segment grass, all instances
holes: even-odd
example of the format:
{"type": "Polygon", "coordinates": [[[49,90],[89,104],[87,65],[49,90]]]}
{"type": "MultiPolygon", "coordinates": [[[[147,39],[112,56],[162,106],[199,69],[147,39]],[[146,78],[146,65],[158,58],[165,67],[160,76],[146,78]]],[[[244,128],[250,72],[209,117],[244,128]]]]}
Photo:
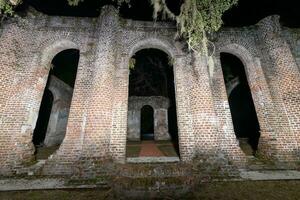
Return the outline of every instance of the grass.
{"type": "MultiPolygon", "coordinates": [[[[196,187],[194,192],[184,195],[181,199],[211,200],[300,200],[300,181],[244,181],[242,182],[224,182],[204,183],[196,187]]],[[[83,189],[79,190],[51,190],[29,191],[7,192],[0,192],[0,200],[39,200],[41,199],[46,200],[78,200],[82,199],[91,200],[96,200],[106,199],[110,191],[109,190],[89,189],[83,189]]],[[[168,200],[173,198],[164,198],[168,200]]]]}
{"type": "Polygon", "coordinates": [[[44,190],[26,191],[4,192],[0,192],[0,199],[3,200],[79,200],[84,199],[88,200],[92,199],[104,199],[107,195],[108,190],[95,190],[85,189],[83,190],[44,190]]]}
{"type": "Polygon", "coordinates": [[[194,199],[215,200],[300,200],[300,181],[245,181],[243,182],[222,182],[208,183],[200,185],[198,191],[194,191],[194,199]]]}
{"type": "Polygon", "coordinates": [[[141,150],[141,146],[135,145],[128,145],[126,149],[126,156],[129,157],[138,157],[141,150]]]}

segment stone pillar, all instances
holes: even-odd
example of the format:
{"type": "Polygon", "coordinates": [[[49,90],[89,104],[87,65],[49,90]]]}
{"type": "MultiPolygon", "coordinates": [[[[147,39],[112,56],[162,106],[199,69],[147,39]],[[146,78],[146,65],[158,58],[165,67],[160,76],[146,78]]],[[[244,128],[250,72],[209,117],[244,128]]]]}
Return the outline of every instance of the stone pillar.
{"type": "Polygon", "coordinates": [[[52,93],[53,95],[53,103],[49,120],[46,136],[44,142],[45,145],[48,146],[60,145],[62,142],[65,136],[70,107],[72,98],[73,89],[65,83],[54,76],[51,76],[48,88],[52,93]]]}
{"type": "Polygon", "coordinates": [[[269,74],[269,78],[275,80],[271,83],[276,85],[276,90],[272,95],[278,97],[277,106],[283,107],[282,114],[286,115],[287,121],[280,121],[283,131],[277,133],[276,141],[277,147],[277,159],[284,162],[299,160],[299,148],[298,144],[300,141],[300,76],[298,68],[289,46],[285,40],[281,36],[281,27],[279,21],[279,16],[271,16],[261,20],[258,24],[258,36],[263,48],[263,51],[267,52],[272,65],[273,74],[269,74]]]}
{"type": "Polygon", "coordinates": [[[158,108],[154,110],[154,139],[157,140],[171,140],[170,135],[168,131],[168,110],[163,108],[158,108]]]}
{"type": "Polygon", "coordinates": [[[127,139],[130,141],[139,141],[141,138],[140,128],[141,124],[141,111],[140,109],[136,109],[132,108],[129,107],[128,112],[128,118],[127,135],[127,139]]]}

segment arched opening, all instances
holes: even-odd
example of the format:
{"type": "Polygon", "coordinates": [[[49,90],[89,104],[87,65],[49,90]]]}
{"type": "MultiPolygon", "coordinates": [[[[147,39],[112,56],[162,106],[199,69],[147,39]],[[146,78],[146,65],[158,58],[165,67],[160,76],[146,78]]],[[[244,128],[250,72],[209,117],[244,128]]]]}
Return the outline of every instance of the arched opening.
{"type": "Polygon", "coordinates": [[[38,118],[35,129],[34,128],[33,139],[33,143],[35,146],[39,146],[43,145],[43,142],[45,138],[47,130],[49,120],[53,104],[53,99],[54,99],[53,95],[50,90],[46,88],[43,95],[38,117],[38,118]]]}
{"type": "Polygon", "coordinates": [[[64,138],[67,126],[67,121],[71,104],[71,103],[76,76],[79,58],[79,51],[76,49],[68,49],[58,53],[53,59],[51,63],[52,66],[49,72],[47,83],[44,92],[35,129],[33,133],[33,143],[35,146],[36,150],[35,154],[37,159],[46,159],[58,149],[64,138]]]}
{"type": "Polygon", "coordinates": [[[257,150],[260,134],[260,129],[258,120],[254,104],[252,97],[251,92],[247,79],[244,66],[240,59],[233,55],[228,53],[221,53],[221,62],[228,98],[234,129],[236,136],[239,140],[240,146],[246,155],[254,155],[257,150]]]}
{"type": "Polygon", "coordinates": [[[129,83],[128,117],[127,142],[127,157],[179,157],[178,140],[178,134],[176,110],[174,78],[172,60],[165,52],[157,49],[150,48],[138,51],[131,59],[131,63],[135,63],[130,70],[129,83]],[[147,154],[143,154],[144,150],[149,152],[147,154]]]}
{"type": "Polygon", "coordinates": [[[152,107],[148,105],[144,106],[143,106],[141,110],[141,140],[154,140],[154,111],[152,107]]]}

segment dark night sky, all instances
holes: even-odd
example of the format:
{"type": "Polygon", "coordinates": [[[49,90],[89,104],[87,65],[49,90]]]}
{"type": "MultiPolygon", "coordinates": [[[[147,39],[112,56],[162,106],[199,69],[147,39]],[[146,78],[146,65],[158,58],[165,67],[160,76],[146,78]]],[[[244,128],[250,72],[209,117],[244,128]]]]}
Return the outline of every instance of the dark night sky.
{"type": "MultiPolygon", "coordinates": [[[[264,17],[273,14],[278,14],[281,16],[281,20],[284,25],[292,27],[300,27],[300,15],[299,8],[300,2],[297,0],[239,0],[239,4],[228,11],[224,14],[223,19],[226,26],[245,26],[254,24],[264,17]]],[[[52,15],[82,16],[93,17],[99,16],[99,11],[102,5],[107,4],[110,0],[87,0],[76,7],[67,6],[67,0],[25,0],[25,8],[28,4],[33,6],[40,11],[47,14],[52,15]]],[[[122,17],[140,20],[151,20],[153,10],[148,0],[132,0],[132,5],[129,9],[127,5],[121,6],[120,12],[122,17]]],[[[180,8],[181,0],[167,0],[170,9],[176,13],[178,13],[180,8]]]]}

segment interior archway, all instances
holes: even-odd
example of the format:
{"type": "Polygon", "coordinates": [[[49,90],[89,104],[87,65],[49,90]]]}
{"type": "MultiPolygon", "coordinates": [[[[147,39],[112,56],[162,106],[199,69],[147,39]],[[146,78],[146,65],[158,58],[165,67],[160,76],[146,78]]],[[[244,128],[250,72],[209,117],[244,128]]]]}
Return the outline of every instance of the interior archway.
{"type": "Polygon", "coordinates": [[[255,108],[247,78],[244,65],[239,58],[231,54],[227,53],[221,53],[221,62],[223,74],[227,92],[230,109],[233,122],[234,130],[236,136],[239,140],[241,149],[248,155],[254,155],[257,150],[260,134],[260,128],[255,108]]]}
{"type": "Polygon", "coordinates": [[[127,148],[127,157],[160,157],[179,157],[178,142],[178,134],[175,95],[174,78],[172,60],[166,53],[158,49],[151,48],[139,50],[131,59],[135,65],[130,69],[129,84],[128,119],[127,148]],[[149,150],[150,154],[144,155],[143,152],[144,144],[143,139],[148,139],[147,144],[150,138],[152,140],[151,144],[153,148],[149,150]],[[151,102],[150,106],[139,107],[139,105],[147,105],[151,102]],[[141,135],[142,140],[134,136],[141,135]]]}
{"type": "Polygon", "coordinates": [[[37,159],[46,159],[54,152],[58,149],[64,138],[66,130],[67,125],[67,121],[69,113],[77,71],[78,64],[79,60],[79,50],[75,49],[68,49],[60,52],[53,58],[51,64],[52,66],[50,70],[40,106],[39,113],[37,121],[36,126],[33,133],[33,143],[36,149],[35,153],[37,159]],[[49,95],[53,90],[55,93],[55,98],[51,95],[49,95]]]}
{"type": "Polygon", "coordinates": [[[154,111],[152,107],[148,105],[146,105],[142,107],[141,112],[141,140],[154,140],[154,111]]]}
{"type": "Polygon", "coordinates": [[[49,120],[51,113],[54,98],[52,92],[47,88],[46,88],[43,95],[41,104],[39,112],[39,117],[37,121],[36,126],[33,133],[33,143],[35,146],[39,146],[43,145],[43,142],[45,138],[47,130],[49,120]]]}

